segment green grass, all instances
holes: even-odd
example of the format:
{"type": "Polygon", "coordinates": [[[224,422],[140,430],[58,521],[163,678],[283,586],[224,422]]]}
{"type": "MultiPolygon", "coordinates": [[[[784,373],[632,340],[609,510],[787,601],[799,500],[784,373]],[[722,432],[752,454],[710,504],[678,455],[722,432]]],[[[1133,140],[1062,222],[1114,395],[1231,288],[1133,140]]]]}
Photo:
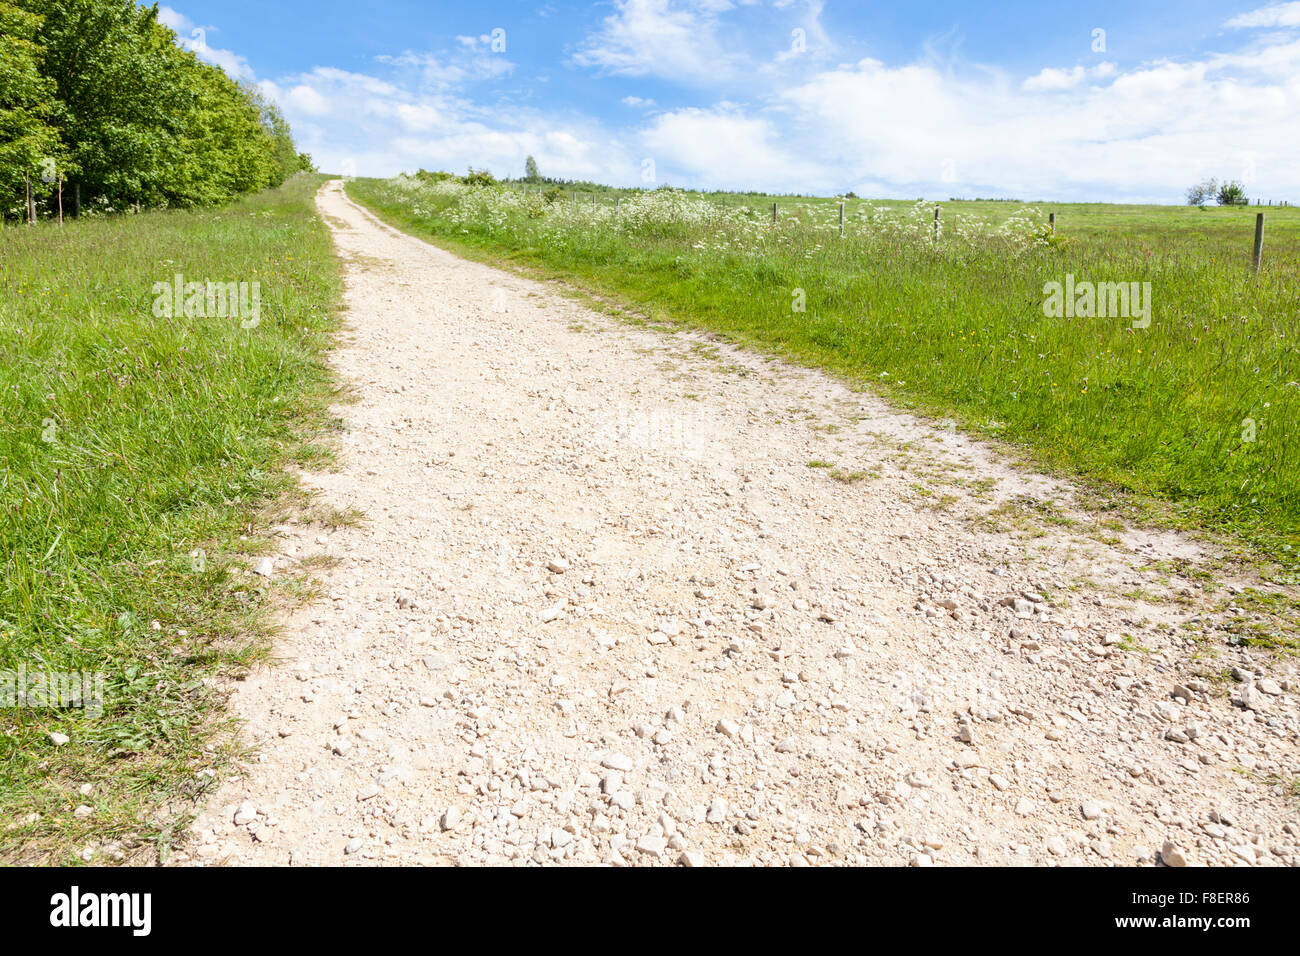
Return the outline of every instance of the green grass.
{"type": "Polygon", "coordinates": [[[903,407],[956,419],[968,431],[1008,443],[1041,467],[1076,477],[1093,490],[1092,500],[1134,518],[1221,535],[1246,559],[1273,558],[1278,580],[1294,582],[1300,556],[1300,381],[1300,208],[1270,208],[1264,269],[1255,275],[1249,262],[1256,207],[1204,209],[1076,204],[1029,208],[1006,202],[944,202],[944,228],[937,246],[932,240],[933,205],[848,201],[846,237],[839,239],[835,200],[721,195],[647,198],[613,191],[551,202],[516,188],[431,187],[399,179],[352,181],[349,193],[395,225],[470,255],[515,266],[619,302],[648,320],[689,324],[829,370],[882,393],[903,407]],[[1043,312],[1044,283],[1078,280],[1151,283],[1151,326],[1137,329],[1128,318],[1051,318],[1043,312]],[[1048,208],[1057,213],[1057,237],[1045,233],[1048,208]],[[779,203],[779,224],[771,225],[771,201],[779,203]]]}
{"type": "Polygon", "coordinates": [[[263,549],[273,505],[287,508],[296,487],[284,466],[323,461],[332,381],[322,359],[335,327],[341,276],[326,228],[314,211],[313,194],[323,177],[300,175],[283,186],[215,211],[165,211],[0,231],[0,554],[0,671],[102,673],[105,682],[103,715],[86,708],[5,707],[0,712],[0,857],[8,862],[67,862],[84,848],[116,843],[127,860],[164,854],[186,814],[224,759],[220,682],[267,652],[267,606],[285,589],[244,572],[249,556],[263,549]],[[155,318],[153,286],[179,272],[189,281],[261,282],[261,323],[245,329],[240,318],[155,318]],[[52,745],[51,731],[71,738],[62,748],[52,745]]]}

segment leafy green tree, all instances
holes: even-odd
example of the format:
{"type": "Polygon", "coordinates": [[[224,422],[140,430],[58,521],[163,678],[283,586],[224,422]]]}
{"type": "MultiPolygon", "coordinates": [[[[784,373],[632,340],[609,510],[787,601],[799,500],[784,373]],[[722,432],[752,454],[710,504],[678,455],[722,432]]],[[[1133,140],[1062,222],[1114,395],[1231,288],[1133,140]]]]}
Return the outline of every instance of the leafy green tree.
{"type": "MultiPolygon", "coordinates": [[[[1,35],[4,63],[23,61],[24,42],[31,45],[27,61],[40,49],[40,74],[25,86],[0,82],[0,106],[9,106],[10,85],[35,102],[49,99],[48,123],[65,149],[62,166],[75,171],[85,199],[117,210],[129,205],[206,205],[225,202],[238,194],[276,185],[304,167],[288,124],[279,108],[251,85],[237,83],[221,70],[179,46],[175,33],[157,21],[157,7],[141,7],[133,0],[0,0],[4,8],[17,10],[1,35]]],[[[19,66],[0,71],[0,79],[32,73],[19,66]]],[[[49,147],[38,143],[24,146],[24,154],[49,147]]],[[[4,136],[5,145],[20,138],[4,136]]]]}
{"type": "Polygon", "coordinates": [[[532,183],[539,182],[541,178],[538,165],[534,157],[530,154],[525,161],[525,180],[532,183]]]}
{"type": "Polygon", "coordinates": [[[241,90],[258,111],[259,121],[270,140],[270,147],[275,167],[271,184],[277,185],[301,168],[299,157],[292,135],[290,126],[279,107],[267,98],[252,84],[241,84],[241,90]]]}
{"type": "Polygon", "coordinates": [[[160,179],[165,168],[176,160],[180,119],[193,96],[184,86],[184,77],[168,71],[163,53],[161,28],[156,22],[156,10],[139,7],[133,0],[16,0],[21,5],[43,17],[37,40],[45,49],[43,71],[53,81],[60,106],[57,129],[90,195],[101,197],[116,206],[134,202],[152,203],[161,201],[160,179]]]}
{"type": "Polygon", "coordinates": [[[29,178],[39,182],[41,172],[48,169],[47,161],[52,160],[60,167],[63,162],[61,144],[53,122],[56,107],[53,82],[41,74],[39,67],[43,51],[35,39],[41,24],[41,18],[8,2],[0,2],[0,213],[16,197],[25,195],[25,180],[29,178]]]}
{"type": "Polygon", "coordinates": [[[1217,201],[1221,206],[1240,205],[1248,205],[1248,198],[1244,186],[1236,181],[1225,181],[1219,187],[1216,194],[1217,201]]]}

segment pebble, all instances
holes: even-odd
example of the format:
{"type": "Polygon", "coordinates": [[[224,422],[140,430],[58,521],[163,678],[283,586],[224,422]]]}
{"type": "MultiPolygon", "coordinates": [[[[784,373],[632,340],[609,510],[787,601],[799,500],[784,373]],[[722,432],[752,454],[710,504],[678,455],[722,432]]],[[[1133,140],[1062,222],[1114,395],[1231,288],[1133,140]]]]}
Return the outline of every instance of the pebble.
{"type": "Polygon", "coordinates": [[[661,837],[649,836],[643,836],[638,839],[636,843],[636,849],[640,853],[656,857],[662,856],[667,848],[667,840],[661,837]]]}
{"type": "Polygon", "coordinates": [[[1166,840],[1161,848],[1159,856],[1161,860],[1166,866],[1173,867],[1186,867],[1188,863],[1187,859],[1182,850],[1172,841],[1166,840]]]}

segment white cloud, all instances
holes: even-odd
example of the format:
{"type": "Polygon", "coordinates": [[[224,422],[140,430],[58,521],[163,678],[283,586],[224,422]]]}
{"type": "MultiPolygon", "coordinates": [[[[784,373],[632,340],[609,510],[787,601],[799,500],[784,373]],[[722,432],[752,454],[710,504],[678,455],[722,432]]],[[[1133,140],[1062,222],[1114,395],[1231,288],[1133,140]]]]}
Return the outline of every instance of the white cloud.
{"type": "Polygon", "coordinates": [[[459,37],[465,51],[449,55],[407,50],[397,56],[383,55],[376,58],[378,62],[416,73],[423,85],[438,88],[451,88],[479,81],[497,79],[511,74],[517,65],[503,55],[489,52],[479,52],[476,38],[459,37]]]}
{"type": "Polygon", "coordinates": [[[1082,83],[1085,77],[1085,69],[1081,66],[1076,66],[1070,70],[1051,68],[1045,68],[1038,74],[1025,80],[1022,85],[1024,89],[1029,91],[1070,89],[1082,83]]]}
{"type": "Polygon", "coordinates": [[[463,172],[470,166],[489,169],[498,176],[522,175],[525,156],[534,154],[544,173],[569,178],[599,178],[634,164],[599,125],[581,116],[554,116],[531,110],[479,106],[453,90],[424,84],[417,72],[411,84],[327,67],[318,67],[308,72],[261,85],[283,108],[298,137],[299,148],[311,153],[319,168],[335,173],[349,168],[360,175],[387,175],[423,168],[463,172]]]}
{"type": "Polygon", "coordinates": [[[177,32],[188,31],[193,25],[189,18],[169,6],[160,5],[158,15],[159,22],[177,32]]]}
{"type": "Polygon", "coordinates": [[[222,68],[231,78],[252,80],[254,73],[246,58],[231,51],[211,46],[208,41],[208,34],[217,32],[216,27],[196,25],[188,16],[168,6],[159,6],[158,19],[160,23],[172,29],[177,35],[179,45],[183,48],[192,51],[201,59],[222,68]]]}
{"type": "Polygon", "coordinates": [[[748,189],[779,188],[779,184],[820,182],[825,173],[799,156],[798,144],[782,136],[778,125],[766,117],[753,117],[731,110],[689,108],[659,115],[639,137],[648,158],[654,159],[658,181],[712,188],[730,187],[748,189]]]}
{"type": "MultiPolygon", "coordinates": [[[[373,71],[353,72],[323,65],[261,85],[286,111],[301,145],[327,170],[340,170],[345,159],[361,175],[386,175],[419,167],[462,171],[471,165],[502,175],[522,174],[524,156],[534,154],[546,175],[640,185],[642,159],[654,159],[658,182],[692,186],[829,193],[851,188],[867,196],[1011,195],[1026,199],[1178,201],[1186,184],[1210,176],[1244,179],[1248,153],[1252,191],[1269,198],[1300,198],[1300,123],[1300,37],[1280,30],[1298,4],[1277,4],[1234,19],[1267,28],[1217,53],[1122,66],[1109,61],[1044,68],[1027,77],[926,52],[917,62],[891,65],[872,58],[831,66],[813,56],[775,61],[771,42],[791,22],[813,22],[821,15],[820,1],[776,0],[780,30],[748,34],[755,55],[746,54],[733,17],[772,16],[770,8],[734,6],[729,0],[616,0],[614,11],[570,60],[595,72],[665,77],[704,89],[692,106],[664,110],[648,95],[626,95],[620,102],[633,111],[602,120],[583,113],[598,97],[535,109],[514,104],[535,102],[518,89],[493,87],[492,96],[478,91],[511,75],[516,65],[474,35],[440,52],[407,51],[377,58],[373,71]]],[[[195,30],[183,16],[168,8],[168,22],[195,30]]],[[[640,94],[659,92],[649,80],[640,94]]]]}
{"type": "Polygon", "coordinates": [[[956,75],[925,64],[891,68],[872,59],[812,76],[779,97],[790,107],[793,135],[814,138],[805,154],[819,156],[822,169],[839,170],[852,181],[867,181],[891,195],[1012,195],[1025,198],[1178,200],[1183,186],[1205,175],[1238,176],[1243,148],[1254,149],[1258,181],[1276,195],[1300,194],[1300,172],[1288,158],[1300,150],[1300,72],[1293,70],[1285,83],[1277,84],[1269,71],[1300,56],[1287,45],[1240,57],[1210,56],[1199,62],[1154,62],[1127,71],[1107,70],[1114,79],[1106,85],[1093,84],[1080,69],[1044,71],[1017,85],[995,69],[956,75]]]}
{"type": "Polygon", "coordinates": [[[711,3],[706,0],[675,4],[670,0],[614,0],[616,12],[604,20],[600,31],[588,37],[571,59],[578,66],[593,67],[610,74],[637,76],[658,76],[691,83],[712,83],[733,73],[735,55],[723,49],[718,38],[719,25],[718,14],[729,8],[730,3],[711,3]]]}
{"type": "Polygon", "coordinates": [[[1300,27],[1300,2],[1285,2],[1272,4],[1234,17],[1226,22],[1225,27],[1237,29],[1249,29],[1275,27],[1300,27]]]}

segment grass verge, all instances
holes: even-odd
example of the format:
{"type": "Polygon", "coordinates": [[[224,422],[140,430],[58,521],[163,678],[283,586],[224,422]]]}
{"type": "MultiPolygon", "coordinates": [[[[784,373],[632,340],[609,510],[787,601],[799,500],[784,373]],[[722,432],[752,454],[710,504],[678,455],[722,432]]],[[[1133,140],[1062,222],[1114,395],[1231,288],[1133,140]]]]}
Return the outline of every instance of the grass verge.
{"type": "Polygon", "coordinates": [[[0,796],[0,860],[23,864],[163,860],[197,799],[213,784],[230,752],[220,687],[268,652],[268,607],[287,586],[247,573],[248,558],[265,548],[274,506],[292,500],[297,486],[287,467],[326,461],[333,381],[323,359],[331,345],[341,287],[340,267],[312,199],[324,177],[300,174],[282,186],[217,210],[162,211],[0,231],[0,523],[0,696],[0,796]],[[158,316],[156,283],[173,284],[178,273],[188,282],[246,283],[260,294],[260,312],[216,315],[212,303],[158,316]]]}

